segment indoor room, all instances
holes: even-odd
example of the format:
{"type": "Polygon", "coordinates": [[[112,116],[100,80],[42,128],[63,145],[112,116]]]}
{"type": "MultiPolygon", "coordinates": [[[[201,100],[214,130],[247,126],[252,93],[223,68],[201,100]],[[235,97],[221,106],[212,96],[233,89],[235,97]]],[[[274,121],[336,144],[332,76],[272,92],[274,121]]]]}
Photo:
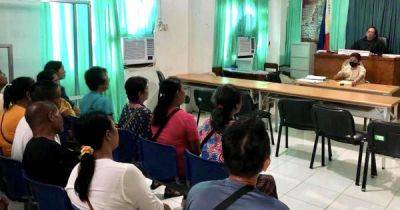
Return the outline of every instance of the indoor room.
{"type": "Polygon", "coordinates": [[[301,210],[327,209],[332,210],[359,210],[400,209],[400,25],[400,2],[396,0],[0,0],[0,210],[123,210],[127,209],[148,210],[224,210],[252,209],[301,210]]]}

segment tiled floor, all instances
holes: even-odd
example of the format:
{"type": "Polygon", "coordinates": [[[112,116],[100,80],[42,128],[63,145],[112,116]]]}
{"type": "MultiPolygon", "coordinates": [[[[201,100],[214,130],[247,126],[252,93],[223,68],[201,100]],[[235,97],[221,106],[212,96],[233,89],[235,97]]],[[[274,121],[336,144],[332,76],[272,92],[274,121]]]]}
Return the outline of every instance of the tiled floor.
{"type": "MultiPolygon", "coordinates": [[[[298,210],[312,210],[317,209],[342,210],[387,209],[396,210],[400,209],[400,160],[386,158],[386,170],[381,170],[381,157],[377,156],[378,177],[368,179],[367,192],[362,192],[360,186],[355,186],[354,182],[355,178],[355,170],[358,152],[357,147],[334,142],[332,142],[333,161],[330,163],[326,157],[326,167],[321,167],[321,151],[318,150],[314,165],[314,169],[309,169],[309,164],[314,138],[314,132],[306,132],[289,129],[289,148],[285,149],[281,141],[280,155],[277,159],[274,155],[276,146],[272,146],[272,162],[270,167],[266,173],[271,174],[275,177],[280,200],[287,204],[291,209],[298,210]]],[[[181,209],[181,203],[182,197],[178,197],[165,200],[173,209],[181,209]]],[[[163,186],[153,191],[162,199],[163,186]]],[[[10,209],[22,209],[22,205],[13,203],[10,209]]],[[[356,122],[362,122],[356,118],[356,122]]]]}

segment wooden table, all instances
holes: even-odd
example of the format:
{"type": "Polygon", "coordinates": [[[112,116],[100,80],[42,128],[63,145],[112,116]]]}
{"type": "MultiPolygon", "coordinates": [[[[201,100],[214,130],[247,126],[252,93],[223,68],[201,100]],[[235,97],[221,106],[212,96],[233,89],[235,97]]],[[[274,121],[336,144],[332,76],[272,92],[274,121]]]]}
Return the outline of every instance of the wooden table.
{"type": "Polygon", "coordinates": [[[367,83],[357,84],[356,86],[346,85],[341,86],[338,81],[332,80],[328,80],[320,83],[310,83],[297,81],[296,84],[298,84],[304,86],[315,87],[331,89],[348,91],[366,93],[379,95],[394,96],[399,96],[400,94],[400,88],[399,86],[395,86],[378,84],[367,83]]]}
{"type": "Polygon", "coordinates": [[[233,78],[220,77],[207,74],[185,74],[176,76],[188,85],[199,86],[219,86],[225,84],[231,84],[241,89],[245,89],[257,91],[259,96],[259,103],[261,104],[261,93],[276,94],[286,96],[291,96],[315,100],[352,105],[381,109],[383,112],[383,120],[390,121],[392,116],[397,119],[397,111],[400,98],[396,97],[364,93],[330,89],[326,88],[320,88],[288,84],[274,83],[233,78]]]}
{"type": "MultiPolygon", "coordinates": [[[[400,58],[388,58],[377,56],[369,56],[367,57],[362,57],[362,61],[367,71],[366,76],[366,80],[372,83],[377,84],[391,85],[400,86],[400,58]]],[[[314,74],[320,76],[325,76],[328,78],[332,79],[335,74],[340,71],[342,65],[345,60],[350,57],[345,55],[340,55],[332,53],[318,53],[314,55],[314,74]]]]}

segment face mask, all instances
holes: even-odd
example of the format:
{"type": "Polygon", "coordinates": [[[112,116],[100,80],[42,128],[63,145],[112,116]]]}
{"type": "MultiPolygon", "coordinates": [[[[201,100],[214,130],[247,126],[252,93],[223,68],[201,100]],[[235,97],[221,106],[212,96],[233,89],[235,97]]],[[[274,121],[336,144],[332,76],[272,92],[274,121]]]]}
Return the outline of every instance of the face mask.
{"type": "Polygon", "coordinates": [[[355,62],[350,62],[350,66],[354,68],[358,66],[359,64],[355,62]]]}

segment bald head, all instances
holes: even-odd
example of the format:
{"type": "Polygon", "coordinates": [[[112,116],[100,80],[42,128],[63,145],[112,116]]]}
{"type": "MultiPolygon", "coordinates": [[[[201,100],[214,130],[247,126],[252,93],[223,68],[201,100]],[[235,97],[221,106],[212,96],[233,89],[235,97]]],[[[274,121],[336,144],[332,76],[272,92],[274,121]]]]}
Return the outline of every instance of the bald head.
{"type": "Polygon", "coordinates": [[[41,132],[49,133],[54,132],[55,134],[62,131],[63,125],[63,120],[55,104],[51,102],[47,101],[40,101],[32,104],[27,108],[25,115],[26,120],[33,132],[34,136],[41,135],[41,132]]]}

